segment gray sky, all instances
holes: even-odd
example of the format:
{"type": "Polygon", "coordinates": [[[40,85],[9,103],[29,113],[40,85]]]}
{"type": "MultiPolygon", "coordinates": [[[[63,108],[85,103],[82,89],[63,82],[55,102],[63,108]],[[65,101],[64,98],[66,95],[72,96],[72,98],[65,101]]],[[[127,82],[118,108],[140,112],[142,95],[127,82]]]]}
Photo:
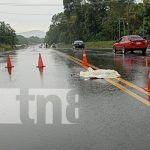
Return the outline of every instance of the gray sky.
{"type": "MultiPolygon", "coordinates": [[[[12,25],[10,26],[16,30],[16,32],[20,32],[34,30],[48,31],[48,28],[51,22],[52,15],[57,14],[55,13],[61,12],[63,11],[63,7],[61,6],[63,2],[63,0],[0,0],[0,21],[5,21],[5,23],[12,25]],[[27,4],[59,4],[56,6],[11,6],[7,4],[8,5],[2,5],[2,3],[6,3],[27,4]],[[42,14],[40,15],[30,15],[32,14],[42,14]],[[22,15],[24,14],[31,14],[29,15],[22,15]],[[10,13],[15,13],[13,14],[10,13]],[[43,14],[45,15],[42,15],[43,14]]],[[[142,0],[138,0],[136,1],[140,1],[142,0]]]]}
{"type": "Polygon", "coordinates": [[[38,30],[47,31],[49,26],[51,22],[52,15],[53,15],[59,12],[63,11],[63,7],[61,6],[21,6],[16,6],[2,5],[2,3],[6,3],[29,4],[57,4],[61,5],[63,2],[63,0],[0,0],[0,21],[4,21],[9,24],[12,25],[10,26],[16,30],[16,32],[20,32],[34,30],[38,30]],[[17,15],[19,14],[46,14],[44,15],[17,15]],[[17,13],[15,14],[5,14],[7,13],[17,13]]]}

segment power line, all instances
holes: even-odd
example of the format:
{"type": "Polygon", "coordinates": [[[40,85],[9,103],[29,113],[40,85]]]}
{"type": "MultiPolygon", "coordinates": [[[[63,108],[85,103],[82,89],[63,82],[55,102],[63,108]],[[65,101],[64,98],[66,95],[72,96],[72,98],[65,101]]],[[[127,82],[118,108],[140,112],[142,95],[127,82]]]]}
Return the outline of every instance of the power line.
{"type": "MultiPolygon", "coordinates": [[[[45,7],[52,6],[59,6],[63,7],[63,4],[57,3],[50,3],[52,4],[48,3],[38,3],[40,4],[32,3],[0,3],[0,5],[13,6],[47,6],[45,7]]],[[[113,2],[117,3],[121,3],[121,1],[119,0],[102,0],[104,1],[95,2],[89,3],[91,2],[85,2],[85,3],[89,4],[93,4],[108,3],[115,3],[113,2]]],[[[124,3],[128,3],[128,1],[124,1],[126,2],[122,2],[124,3]]]]}
{"type": "Polygon", "coordinates": [[[34,4],[20,3],[0,3],[0,5],[7,6],[39,6],[37,7],[42,6],[42,7],[45,6],[43,7],[55,6],[59,6],[63,7],[63,4],[34,4]]]}
{"type": "MultiPolygon", "coordinates": [[[[49,6],[54,7],[63,7],[63,4],[57,4],[59,3],[53,4],[55,3],[51,4],[47,3],[48,4],[44,3],[37,4],[33,3],[0,3],[0,6],[25,6],[30,7],[28,6],[35,7],[51,7],[49,6]]],[[[118,0],[103,0],[103,1],[90,3],[93,4],[97,4],[112,3],[122,3],[118,0]]],[[[127,3],[129,2],[125,2],[123,3],[127,3]]],[[[90,4],[89,2],[88,4],[90,4]]],[[[77,5],[76,3],[75,5],[77,5]]]]}
{"type": "Polygon", "coordinates": [[[55,15],[53,14],[34,14],[22,13],[18,13],[8,12],[4,12],[0,11],[0,14],[4,14],[15,15],[35,15],[40,16],[38,15],[44,16],[55,15]]]}

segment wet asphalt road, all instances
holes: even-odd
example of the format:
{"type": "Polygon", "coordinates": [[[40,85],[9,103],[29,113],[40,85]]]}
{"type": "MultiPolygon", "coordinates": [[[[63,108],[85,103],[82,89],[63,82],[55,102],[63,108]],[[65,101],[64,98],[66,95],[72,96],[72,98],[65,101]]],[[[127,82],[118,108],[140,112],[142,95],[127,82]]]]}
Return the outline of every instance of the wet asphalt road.
{"type": "MultiPolygon", "coordinates": [[[[6,122],[0,123],[0,149],[5,150],[84,150],[149,150],[150,146],[150,108],[126,93],[110,84],[106,81],[102,79],[96,80],[83,80],[76,75],[85,69],[66,58],[63,54],[68,54],[81,59],[82,55],[81,51],[74,53],[70,50],[63,50],[41,49],[37,47],[30,47],[30,48],[22,50],[11,52],[12,64],[15,66],[12,70],[11,77],[8,73],[7,69],[3,67],[6,65],[7,53],[0,53],[0,89],[20,89],[21,93],[23,93],[23,105],[27,101],[29,89],[45,89],[56,90],[59,96],[59,91],[66,89],[70,89],[68,101],[71,105],[75,93],[79,98],[77,106],[79,110],[79,119],[74,121],[73,113],[74,107],[67,112],[68,120],[75,123],[73,124],[58,123],[57,114],[53,120],[56,120],[55,124],[47,124],[28,122],[26,115],[33,119],[32,110],[26,113],[27,109],[25,109],[26,105],[21,106],[22,118],[22,124],[16,123],[4,123],[10,121],[5,118],[11,119],[11,117],[7,117],[5,111],[15,112],[16,110],[9,105],[9,98],[6,102],[1,91],[0,94],[0,103],[1,113],[0,118],[6,122]],[[46,66],[41,74],[36,67],[37,65],[38,53],[42,53],[43,61],[46,66]]],[[[140,87],[147,87],[147,72],[149,68],[150,58],[150,52],[148,52],[146,56],[143,56],[139,53],[123,55],[119,54],[115,55],[109,50],[101,51],[103,50],[88,50],[87,55],[89,63],[104,69],[115,69],[121,74],[122,78],[135,84],[140,87]]],[[[129,87],[127,88],[148,100],[150,98],[144,95],[129,87]]],[[[60,107],[56,105],[56,115],[59,111],[60,107]]],[[[35,113],[39,118],[42,117],[39,113],[35,113]]]]}

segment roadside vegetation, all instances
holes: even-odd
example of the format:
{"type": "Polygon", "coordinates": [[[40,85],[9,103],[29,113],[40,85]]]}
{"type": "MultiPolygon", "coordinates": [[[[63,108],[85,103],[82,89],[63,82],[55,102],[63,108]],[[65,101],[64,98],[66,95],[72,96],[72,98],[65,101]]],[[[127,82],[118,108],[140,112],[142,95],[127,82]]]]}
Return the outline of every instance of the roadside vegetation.
{"type": "Polygon", "coordinates": [[[13,50],[13,47],[10,45],[1,44],[0,47],[0,51],[8,51],[13,50]]]}
{"type": "Polygon", "coordinates": [[[29,38],[27,38],[21,35],[17,35],[18,42],[16,43],[19,45],[24,45],[22,44],[30,45],[39,44],[44,42],[44,39],[42,38],[38,38],[40,37],[33,36],[29,38]]]}
{"type": "Polygon", "coordinates": [[[115,41],[100,41],[98,42],[86,42],[86,47],[89,48],[98,48],[96,49],[101,48],[112,48],[112,44],[113,45],[115,41]]]}
{"type": "MultiPolygon", "coordinates": [[[[101,48],[112,48],[112,44],[113,45],[115,41],[100,41],[96,42],[86,42],[85,44],[86,48],[96,49],[101,48]]],[[[59,43],[57,44],[57,48],[72,48],[72,45],[71,44],[59,43]]]]}
{"type": "Polygon", "coordinates": [[[64,8],[64,12],[54,15],[52,19],[52,23],[50,26],[49,30],[46,35],[45,42],[50,45],[53,43],[60,43],[71,44],[75,40],[82,40],[87,42],[87,46],[94,47],[110,47],[113,41],[115,41],[121,36],[129,34],[137,34],[143,36],[150,35],[150,9],[149,0],[146,0],[142,3],[137,3],[133,0],[113,0],[115,1],[109,0],[105,1],[101,0],[63,0],[64,8]],[[102,42],[102,43],[98,41],[111,41],[111,42],[102,42]],[[109,45],[104,45],[107,43],[109,45]]]}
{"type": "Polygon", "coordinates": [[[16,33],[15,35],[15,30],[11,28],[12,27],[8,24],[5,24],[5,22],[0,22],[0,51],[11,50],[13,50],[14,49],[17,42],[16,33]]]}

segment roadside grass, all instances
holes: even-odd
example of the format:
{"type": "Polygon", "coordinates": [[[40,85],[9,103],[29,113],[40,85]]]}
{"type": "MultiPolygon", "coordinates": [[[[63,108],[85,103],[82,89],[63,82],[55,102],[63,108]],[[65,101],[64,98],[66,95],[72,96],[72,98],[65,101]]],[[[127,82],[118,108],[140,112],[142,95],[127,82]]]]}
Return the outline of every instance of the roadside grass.
{"type": "MultiPolygon", "coordinates": [[[[115,41],[99,41],[95,42],[87,42],[85,43],[86,47],[86,48],[90,49],[94,49],[107,48],[113,48],[113,43],[114,45],[115,41]]],[[[59,43],[58,45],[57,43],[57,48],[72,48],[72,45],[70,44],[59,43]]],[[[150,43],[149,46],[148,48],[150,48],[150,43]]]]}
{"type": "Polygon", "coordinates": [[[114,41],[100,41],[96,42],[86,42],[86,47],[89,48],[98,48],[96,49],[101,48],[112,48],[114,43],[114,41]]]}
{"type": "Polygon", "coordinates": [[[59,43],[55,46],[58,48],[72,48],[72,45],[70,44],[59,43]]]}
{"type": "Polygon", "coordinates": [[[12,50],[12,46],[3,44],[0,44],[0,51],[8,51],[12,50]]]}
{"type": "MultiPolygon", "coordinates": [[[[97,42],[87,42],[85,43],[86,47],[87,48],[93,49],[92,48],[94,49],[103,48],[112,48],[114,43],[114,41],[99,41],[97,42]]],[[[72,45],[70,44],[58,43],[57,46],[57,48],[72,48],[72,45]]]]}

